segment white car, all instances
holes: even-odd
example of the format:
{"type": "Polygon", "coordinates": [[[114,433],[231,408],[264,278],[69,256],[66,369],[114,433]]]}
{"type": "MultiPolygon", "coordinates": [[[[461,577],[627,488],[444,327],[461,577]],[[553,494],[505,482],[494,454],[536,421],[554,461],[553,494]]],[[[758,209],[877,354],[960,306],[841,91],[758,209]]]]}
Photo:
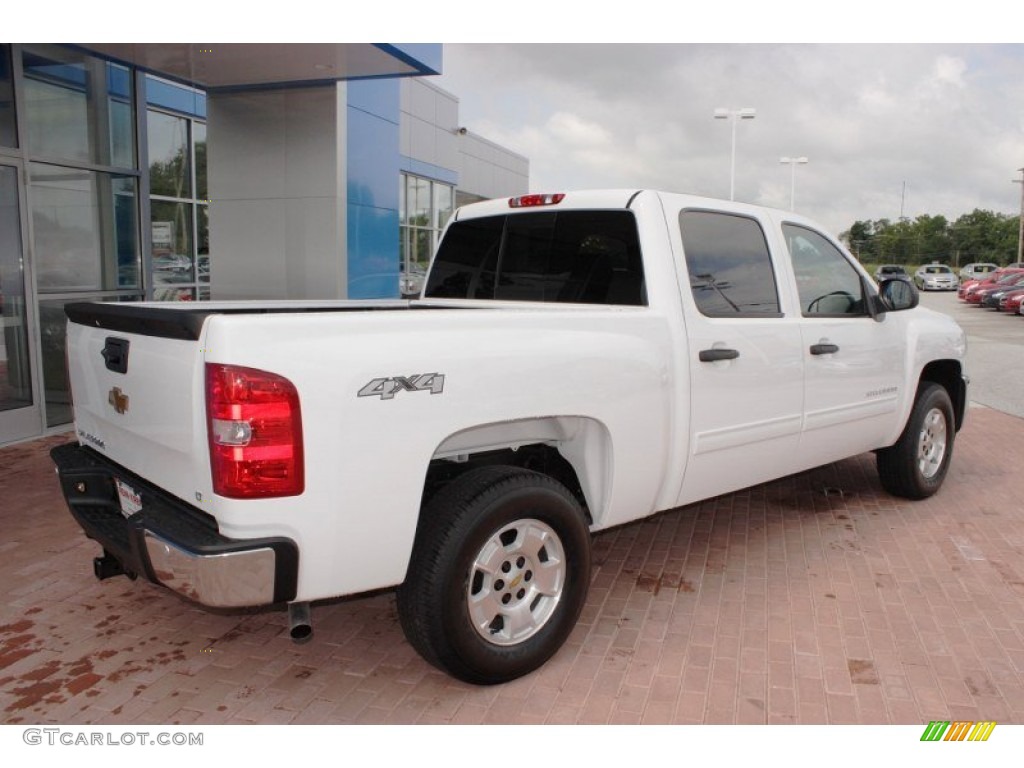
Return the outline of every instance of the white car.
{"type": "Polygon", "coordinates": [[[914,276],[914,282],[919,290],[956,290],[959,285],[958,278],[951,268],[946,265],[935,263],[919,267],[914,276]]]}

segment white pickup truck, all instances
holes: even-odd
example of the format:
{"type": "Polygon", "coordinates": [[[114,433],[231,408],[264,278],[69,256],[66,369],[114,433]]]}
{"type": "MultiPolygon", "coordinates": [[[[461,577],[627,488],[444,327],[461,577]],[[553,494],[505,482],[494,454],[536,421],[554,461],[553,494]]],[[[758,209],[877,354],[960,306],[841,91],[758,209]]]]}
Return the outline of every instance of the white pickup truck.
{"type": "Polygon", "coordinates": [[[813,223],[788,212],[670,193],[613,190],[526,196],[465,206],[452,215],[419,299],[414,301],[68,305],[69,362],[77,440],[52,451],[73,517],[105,551],[95,561],[96,576],[141,575],[209,607],[289,604],[292,638],[310,636],[309,602],[396,586],[401,623],[410,642],[429,662],[466,681],[495,684],[528,673],[556,653],[578,618],[589,588],[590,533],[867,451],[875,451],[882,485],[893,494],[920,499],[940,489],[966,409],[965,335],[950,318],[917,306],[917,292],[904,280],[875,284],[848,253],[813,223]]]}

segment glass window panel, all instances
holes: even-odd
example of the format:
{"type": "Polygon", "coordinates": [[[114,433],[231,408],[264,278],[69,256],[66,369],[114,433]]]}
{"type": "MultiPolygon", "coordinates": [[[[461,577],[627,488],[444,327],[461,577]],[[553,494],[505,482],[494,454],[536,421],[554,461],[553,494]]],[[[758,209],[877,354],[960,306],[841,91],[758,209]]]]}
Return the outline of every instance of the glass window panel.
{"type": "Polygon", "coordinates": [[[434,227],[440,230],[444,227],[452,213],[454,200],[453,188],[449,186],[441,184],[435,184],[435,194],[436,198],[435,211],[435,218],[434,227]]]}
{"type": "Polygon", "coordinates": [[[409,177],[403,173],[400,177],[399,192],[399,220],[401,225],[408,225],[406,200],[407,196],[407,189],[409,182],[409,177]]]}
{"type": "Polygon", "coordinates": [[[410,209],[410,224],[417,226],[429,226],[431,221],[430,213],[431,199],[430,181],[423,178],[411,177],[410,195],[413,199],[409,201],[410,209]]]}
{"type": "Polygon", "coordinates": [[[46,405],[46,423],[49,428],[72,422],[73,417],[66,365],[66,317],[64,311],[65,304],[77,301],[132,301],[141,300],[142,296],[116,296],[93,295],[74,299],[47,299],[39,301],[39,315],[43,377],[46,405]]]}
{"type": "Polygon", "coordinates": [[[110,165],[127,168],[135,167],[134,152],[134,123],[132,117],[132,105],[122,100],[111,97],[109,105],[111,117],[110,134],[110,165]]]}
{"type": "Polygon", "coordinates": [[[208,283],[210,279],[209,234],[209,210],[207,205],[198,205],[196,209],[197,215],[197,278],[200,283],[208,283]]]}
{"type": "Polygon", "coordinates": [[[784,224],[783,229],[797,281],[802,313],[806,316],[817,315],[866,315],[866,308],[860,275],[842,254],[840,250],[820,234],[801,226],[784,224]]]}
{"type": "Polygon", "coordinates": [[[183,118],[149,110],[147,114],[150,184],[151,194],[182,198],[191,198],[191,178],[188,137],[188,120],[183,118]]]}
{"type": "Polygon", "coordinates": [[[642,263],[635,217],[628,211],[567,211],[559,213],[545,212],[470,219],[453,224],[441,244],[431,273],[426,295],[431,297],[490,298],[504,300],[599,304],[644,305],[646,301],[642,263]],[[500,252],[500,278],[494,278],[500,252]]]}
{"type": "Polygon", "coordinates": [[[34,163],[30,167],[30,176],[37,284],[42,292],[135,288],[139,286],[139,268],[136,213],[136,178],[34,163]]]}
{"type": "Polygon", "coordinates": [[[151,200],[151,222],[150,231],[154,286],[169,285],[194,282],[192,238],[192,205],[188,203],[151,200]]]}
{"type": "Polygon", "coordinates": [[[23,49],[24,89],[29,150],[34,156],[125,167],[135,167],[134,135],[132,115],[134,99],[130,71],[126,68],[74,50],[53,46],[27,46],[23,49]]]}
{"type": "Polygon", "coordinates": [[[764,234],[757,221],[741,216],[703,211],[683,211],[679,217],[682,238],[692,294],[701,313],[713,317],[734,317],[745,314],[777,314],[780,310],[771,260],[764,234]]]}
{"type": "Polygon", "coordinates": [[[15,109],[10,48],[10,44],[0,44],[0,146],[11,147],[18,147],[17,139],[15,109]]]}
{"type": "Polygon", "coordinates": [[[432,252],[432,232],[429,230],[418,229],[413,231],[412,238],[413,236],[411,260],[411,270],[425,274],[432,252]]]}
{"type": "Polygon", "coordinates": [[[20,207],[16,167],[0,164],[0,329],[0,411],[29,406],[33,404],[31,372],[28,345],[20,207]]]}
{"type": "Polygon", "coordinates": [[[442,242],[430,274],[425,296],[436,298],[493,298],[495,282],[495,271],[505,220],[502,215],[461,221],[449,229],[449,233],[442,242]]]}
{"type": "Polygon", "coordinates": [[[207,175],[207,128],[206,123],[192,122],[196,173],[196,196],[203,201],[209,198],[207,175]]]}

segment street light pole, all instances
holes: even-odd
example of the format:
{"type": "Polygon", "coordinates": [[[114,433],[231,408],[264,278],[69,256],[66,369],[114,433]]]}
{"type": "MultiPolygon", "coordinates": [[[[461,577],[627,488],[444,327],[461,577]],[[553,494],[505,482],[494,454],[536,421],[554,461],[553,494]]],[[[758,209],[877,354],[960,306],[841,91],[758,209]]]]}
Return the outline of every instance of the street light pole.
{"type": "Polygon", "coordinates": [[[791,168],[791,185],[790,210],[795,212],[795,169],[798,164],[806,164],[809,162],[807,157],[784,157],[780,158],[780,163],[785,164],[789,164],[791,168]]]}
{"type": "Polygon", "coordinates": [[[732,120],[731,143],[730,184],[730,200],[735,200],[735,175],[736,153],[736,136],[737,138],[736,126],[737,122],[742,119],[754,119],[757,111],[753,108],[730,109],[726,108],[717,108],[714,112],[714,119],[728,119],[732,120]]]}
{"type": "Polygon", "coordinates": [[[1018,180],[1012,180],[1016,183],[1021,184],[1021,207],[1018,242],[1017,263],[1024,262],[1024,167],[1017,170],[1022,174],[1022,178],[1018,180]]]}

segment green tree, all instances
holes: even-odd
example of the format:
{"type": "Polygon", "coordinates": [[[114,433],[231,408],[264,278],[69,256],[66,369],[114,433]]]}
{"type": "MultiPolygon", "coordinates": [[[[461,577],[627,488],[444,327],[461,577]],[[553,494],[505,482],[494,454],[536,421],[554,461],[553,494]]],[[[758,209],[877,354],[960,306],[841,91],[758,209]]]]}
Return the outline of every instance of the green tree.
{"type": "Polygon", "coordinates": [[[885,219],[857,221],[840,236],[863,263],[892,263],[910,266],[935,261],[956,266],[972,262],[991,262],[1004,265],[1016,260],[1019,220],[1017,216],[976,209],[970,213],[962,215],[951,224],[944,216],[921,215],[912,221],[905,219],[895,222],[885,219]]]}

